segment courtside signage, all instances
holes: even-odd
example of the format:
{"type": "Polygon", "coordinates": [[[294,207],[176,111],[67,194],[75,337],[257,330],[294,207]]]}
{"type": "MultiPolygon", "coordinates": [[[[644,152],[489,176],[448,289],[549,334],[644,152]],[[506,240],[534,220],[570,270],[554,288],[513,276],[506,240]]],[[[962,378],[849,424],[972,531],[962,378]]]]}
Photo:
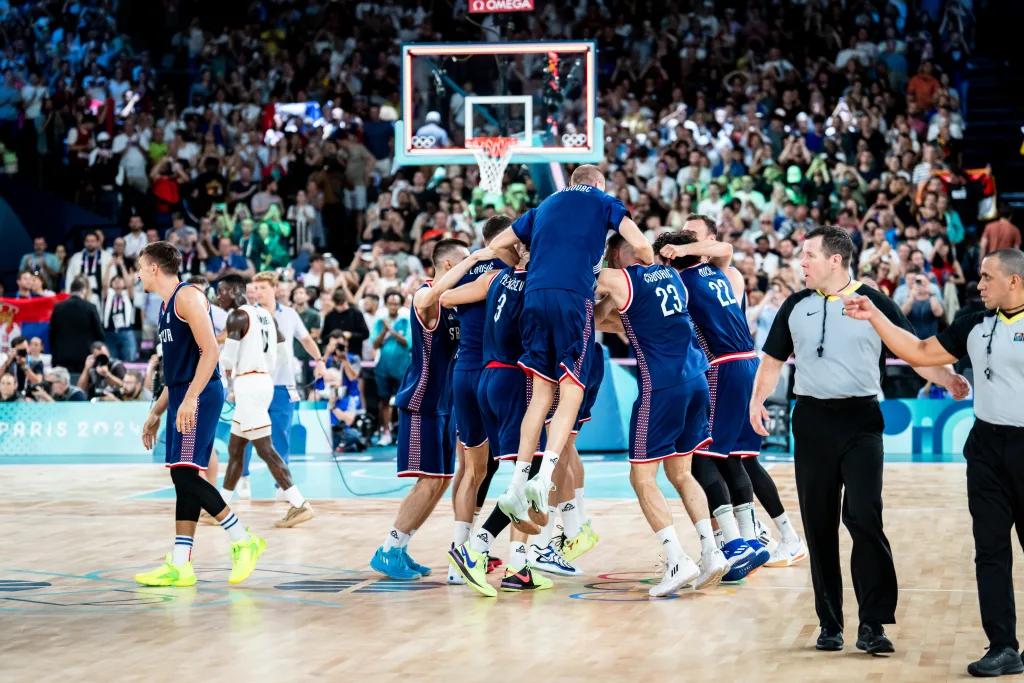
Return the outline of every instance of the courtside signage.
{"type": "Polygon", "coordinates": [[[534,0],[469,0],[469,13],[509,12],[514,11],[530,11],[534,10],[534,0]]]}

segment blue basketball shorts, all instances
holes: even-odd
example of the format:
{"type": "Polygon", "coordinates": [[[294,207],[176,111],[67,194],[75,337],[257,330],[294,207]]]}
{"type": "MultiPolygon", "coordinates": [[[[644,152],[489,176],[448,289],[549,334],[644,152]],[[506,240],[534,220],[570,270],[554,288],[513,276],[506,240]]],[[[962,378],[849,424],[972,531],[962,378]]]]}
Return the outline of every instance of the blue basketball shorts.
{"type": "Polygon", "coordinates": [[[633,406],[631,426],[629,462],[634,463],[656,462],[670,457],[691,455],[711,443],[708,415],[709,411],[709,399],[707,379],[701,374],[677,385],[645,392],[642,388],[633,406]]]}
{"type": "Polygon", "coordinates": [[[520,322],[524,352],[518,363],[523,369],[552,383],[556,383],[568,379],[585,389],[594,353],[594,330],[593,301],[576,293],[564,290],[546,289],[526,292],[520,322]]]}
{"type": "Polygon", "coordinates": [[[759,362],[757,358],[748,358],[712,365],[707,374],[710,398],[710,421],[713,446],[700,454],[715,457],[756,457],[760,452],[762,437],[754,432],[749,419],[749,404],[753,391],[754,380],[759,362]]]}
{"type": "Polygon", "coordinates": [[[465,447],[475,447],[483,445],[488,441],[488,435],[485,429],[478,397],[478,391],[482,370],[475,369],[471,370],[455,369],[452,373],[453,413],[459,442],[465,447]]]}
{"type": "Polygon", "coordinates": [[[191,432],[184,434],[178,431],[175,423],[177,413],[188,389],[188,384],[168,386],[168,405],[166,413],[166,446],[165,463],[167,467],[190,467],[200,470],[207,470],[213,448],[214,441],[224,402],[224,390],[220,380],[216,379],[210,381],[199,396],[195,416],[195,426],[191,432]]]}
{"type": "Polygon", "coordinates": [[[399,430],[397,454],[398,477],[431,477],[450,478],[454,476],[455,458],[455,431],[452,416],[448,414],[421,414],[399,409],[399,430]]]}

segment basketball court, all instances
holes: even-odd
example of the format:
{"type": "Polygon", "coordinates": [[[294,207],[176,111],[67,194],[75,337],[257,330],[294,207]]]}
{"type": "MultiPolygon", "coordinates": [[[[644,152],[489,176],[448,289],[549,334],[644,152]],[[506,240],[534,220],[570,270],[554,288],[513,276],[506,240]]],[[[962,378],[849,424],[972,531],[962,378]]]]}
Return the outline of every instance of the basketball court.
{"type": "MultiPolygon", "coordinates": [[[[849,537],[841,531],[847,590],[847,648],[839,654],[814,651],[817,630],[807,562],[785,569],[762,569],[742,585],[654,600],[645,593],[658,574],[656,547],[629,489],[626,464],[618,458],[587,459],[588,508],[602,542],[579,562],[587,574],[575,579],[556,578],[552,591],[483,598],[467,588],[444,585],[452,509],[447,499],[412,542],[411,554],[435,570],[428,581],[395,583],[371,572],[366,564],[392,520],[400,491],[388,498],[354,497],[345,491],[335,464],[318,460],[293,465],[298,483],[314,497],[318,518],[293,530],[272,528],[284,504],[255,500],[234,505],[243,521],[266,536],[269,546],[255,574],[241,587],[228,587],[227,535],[217,527],[199,527],[194,554],[199,583],[191,589],[140,588],[131,577],[167,553],[172,530],[166,469],[145,461],[111,463],[74,457],[53,464],[11,464],[0,467],[6,497],[0,503],[0,534],[9,550],[0,561],[0,676],[5,680],[69,680],[110,676],[143,680],[179,680],[201,673],[218,678],[307,679],[344,676],[503,679],[497,672],[525,670],[552,680],[600,679],[607,670],[630,671],[635,679],[675,680],[932,681],[967,677],[964,668],[984,646],[974,585],[973,552],[960,457],[951,455],[949,464],[899,463],[887,465],[885,519],[901,584],[897,626],[889,628],[898,652],[888,660],[871,658],[855,649],[856,608],[848,573],[849,537]],[[531,651],[562,654],[537,658],[531,651]]],[[[396,488],[390,462],[362,461],[341,464],[348,486],[359,494],[396,488]]],[[[768,466],[792,515],[797,510],[791,464],[781,461],[768,466]]],[[[673,512],[688,552],[697,552],[697,540],[676,498],[673,512]]],[[[270,498],[270,476],[261,468],[254,473],[254,496],[270,498]]],[[[494,545],[499,555],[508,554],[504,536],[494,545]]],[[[500,491],[508,475],[503,470],[492,489],[500,491]]]]}

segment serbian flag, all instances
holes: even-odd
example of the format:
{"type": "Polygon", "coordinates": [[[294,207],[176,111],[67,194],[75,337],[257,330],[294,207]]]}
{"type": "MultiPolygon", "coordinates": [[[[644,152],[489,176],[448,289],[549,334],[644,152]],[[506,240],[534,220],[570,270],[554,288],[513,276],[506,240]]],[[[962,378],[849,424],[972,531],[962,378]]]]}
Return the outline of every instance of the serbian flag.
{"type": "Polygon", "coordinates": [[[21,330],[20,334],[30,339],[37,336],[43,340],[44,348],[48,353],[50,348],[48,335],[51,315],[56,304],[67,299],[70,295],[64,293],[52,296],[29,298],[0,298],[0,329],[6,332],[10,332],[15,325],[19,326],[21,330]]]}

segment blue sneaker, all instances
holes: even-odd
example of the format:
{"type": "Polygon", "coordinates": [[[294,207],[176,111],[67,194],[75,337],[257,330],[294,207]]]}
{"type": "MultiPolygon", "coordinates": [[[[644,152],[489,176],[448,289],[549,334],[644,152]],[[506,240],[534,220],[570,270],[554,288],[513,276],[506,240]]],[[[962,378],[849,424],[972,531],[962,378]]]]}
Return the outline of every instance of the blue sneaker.
{"type": "Polygon", "coordinates": [[[421,574],[411,569],[406,562],[406,555],[403,548],[395,547],[386,552],[381,545],[370,562],[370,568],[394,580],[401,580],[405,581],[419,579],[421,574]]]}
{"type": "Polygon", "coordinates": [[[755,552],[743,539],[736,539],[727,543],[722,547],[722,551],[729,564],[729,571],[722,577],[722,583],[738,583],[751,572],[754,567],[755,552]]]}
{"type": "Polygon", "coordinates": [[[432,573],[432,569],[415,561],[408,553],[407,548],[401,548],[405,562],[408,568],[422,576],[428,576],[432,573]]]}
{"type": "Polygon", "coordinates": [[[751,572],[766,564],[771,558],[771,553],[756,539],[752,539],[745,542],[754,551],[754,555],[751,572]]]}

